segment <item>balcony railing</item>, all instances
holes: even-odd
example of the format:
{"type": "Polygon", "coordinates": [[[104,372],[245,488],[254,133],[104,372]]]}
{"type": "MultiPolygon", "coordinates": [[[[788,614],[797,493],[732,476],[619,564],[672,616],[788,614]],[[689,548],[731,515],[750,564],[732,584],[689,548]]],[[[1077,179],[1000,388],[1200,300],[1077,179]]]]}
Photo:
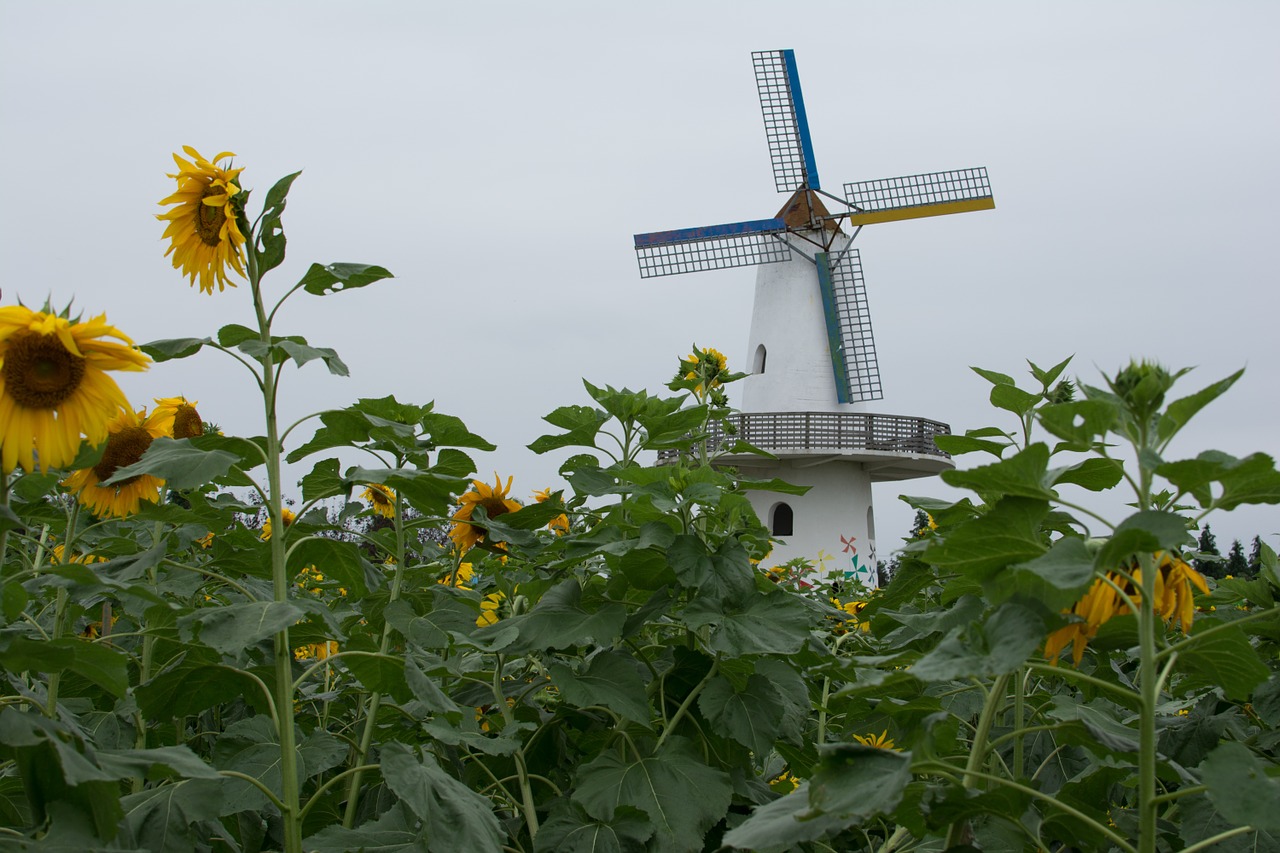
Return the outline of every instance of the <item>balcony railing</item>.
{"type": "MultiPolygon", "coordinates": [[[[737,433],[728,436],[718,424],[714,425],[709,443],[716,452],[741,440],[761,449],[776,453],[837,453],[853,451],[881,451],[951,458],[934,444],[933,436],[950,434],[950,425],[922,418],[864,413],[783,412],[779,413],[740,413],[727,419],[737,433]]],[[[658,463],[670,461],[677,455],[676,451],[660,451],[658,463]]]]}

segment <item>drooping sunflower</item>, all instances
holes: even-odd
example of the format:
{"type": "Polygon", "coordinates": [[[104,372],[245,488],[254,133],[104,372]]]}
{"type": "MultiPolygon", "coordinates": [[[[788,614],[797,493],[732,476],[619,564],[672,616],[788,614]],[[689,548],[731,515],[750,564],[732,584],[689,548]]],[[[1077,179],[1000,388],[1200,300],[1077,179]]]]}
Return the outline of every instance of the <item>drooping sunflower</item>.
{"type": "Polygon", "coordinates": [[[104,314],[84,322],[19,305],[0,308],[0,466],[6,474],[20,465],[28,472],[66,466],[74,460],[80,448],[82,434],[94,446],[107,438],[109,421],[130,407],[127,399],[107,370],[145,370],[151,359],[133,346],[133,341],[108,323],[104,314]]]}
{"type": "Polygon", "coordinates": [[[394,518],[395,514],[396,496],[394,491],[382,484],[370,484],[362,493],[362,498],[369,502],[373,511],[379,515],[389,519],[394,518]]]}
{"type": "MultiPolygon", "coordinates": [[[[1074,617],[1074,621],[1051,633],[1046,641],[1045,657],[1056,664],[1061,651],[1071,643],[1073,664],[1078,666],[1089,641],[1096,636],[1101,626],[1114,617],[1132,613],[1128,604],[1120,594],[1121,589],[1136,606],[1142,605],[1142,571],[1135,560],[1126,565],[1126,572],[1107,572],[1107,580],[1097,579],[1081,599],[1063,613],[1074,617]]],[[[1195,611],[1193,587],[1207,594],[1209,589],[1204,578],[1177,555],[1166,551],[1158,551],[1153,555],[1157,570],[1155,581],[1154,612],[1167,623],[1177,619],[1178,626],[1184,634],[1190,631],[1195,611]]]]}
{"type": "MultiPolygon", "coordinates": [[[[273,526],[269,513],[263,522],[261,530],[260,537],[263,541],[271,540],[273,526]]],[[[282,507],[281,510],[284,527],[287,528],[293,524],[296,519],[296,515],[293,511],[286,507],[282,507]]]]}
{"type": "Polygon", "coordinates": [[[521,506],[518,501],[507,497],[513,478],[509,477],[504,487],[499,476],[495,473],[495,483],[492,488],[482,481],[473,480],[473,489],[462,495],[459,501],[459,508],[452,517],[453,524],[448,535],[460,552],[464,554],[485,538],[486,531],[482,528],[469,523],[477,506],[483,507],[486,517],[490,519],[518,510],[521,506]]]}
{"type": "Polygon", "coordinates": [[[75,471],[62,481],[62,485],[74,494],[79,501],[98,517],[126,517],[138,511],[143,500],[158,503],[165,481],[147,474],[138,475],[108,486],[101,485],[120,469],[138,462],[154,439],[165,436],[165,432],[145,410],[136,413],[131,409],[126,409],[109,423],[105,450],[99,462],[91,467],[75,471]]]}
{"type": "Polygon", "coordinates": [[[198,401],[189,401],[183,396],[167,398],[155,398],[156,407],[153,411],[153,416],[168,435],[175,439],[193,438],[204,434],[203,422],[196,408],[198,401]]]}
{"type": "Polygon", "coordinates": [[[173,209],[156,217],[169,222],[162,237],[171,242],[165,256],[173,255],[172,264],[195,285],[198,276],[200,291],[212,294],[216,283],[219,291],[236,284],[228,278],[228,266],[241,277],[245,277],[243,255],[246,238],[239,228],[238,218],[244,209],[238,178],[243,169],[217,165],[235,156],[232,152],[222,152],[207,161],[192,147],[184,145],[183,150],[192,160],[187,160],[175,153],[173,157],[179,168],[178,173],[168,175],[177,181],[177,191],[160,201],[160,205],[177,205],[173,209]]]}

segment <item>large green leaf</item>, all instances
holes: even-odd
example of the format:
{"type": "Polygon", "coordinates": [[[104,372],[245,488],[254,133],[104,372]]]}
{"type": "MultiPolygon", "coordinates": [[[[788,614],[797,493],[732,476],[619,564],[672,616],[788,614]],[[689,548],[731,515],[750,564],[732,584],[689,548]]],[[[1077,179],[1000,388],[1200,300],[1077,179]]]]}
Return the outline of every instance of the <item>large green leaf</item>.
{"type": "Polygon", "coordinates": [[[335,823],[304,839],[304,846],[308,853],[350,853],[355,850],[364,853],[426,853],[429,849],[425,838],[428,827],[422,824],[403,803],[396,803],[376,820],[365,823],[351,830],[335,823]]]}
{"type": "Polygon", "coordinates": [[[198,847],[202,850],[211,833],[203,823],[218,818],[222,804],[222,782],[215,775],[215,779],[193,779],[160,785],[123,798],[121,802],[127,823],[139,845],[158,851],[172,851],[176,853],[193,853],[198,847]]]}
{"type": "Polygon", "coordinates": [[[313,347],[305,343],[289,339],[283,339],[277,344],[278,348],[296,363],[300,367],[313,360],[322,360],[331,374],[345,377],[349,375],[349,369],[334,349],[325,347],[313,347]]]}
{"type": "Polygon", "coordinates": [[[1280,832],[1280,781],[1269,776],[1267,766],[1246,745],[1228,740],[1213,750],[1200,766],[1203,783],[1208,786],[1208,795],[1222,817],[1234,825],[1248,825],[1267,832],[1280,832]]]}
{"type": "Polygon", "coordinates": [[[1192,418],[1196,413],[1230,388],[1245,372],[1241,369],[1225,379],[1216,382],[1193,394],[1170,403],[1166,408],[1157,425],[1157,440],[1162,443],[1166,442],[1192,418]]]}
{"type": "MultiPolygon", "coordinates": [[[[283,778],[279,738],[272,720],[267,715],[259,715],[231,723],[214,744],[213,760],[218,769],[235,771],[254,777],[280,798],[283,778]]],[[[334,767],[345,759],[348,747],[341,741],[324,730],[316,730],[305,736],[297,735],[297,771],[300,782],[334,767]]],[[[229,778],[224,783],[224,802],[220,811],[224,815],[246,810],[254,810],[266,807],[269,801],[259,788],[244,780],[229,778]]],[[[292,716],[286,716],[287,721],[292,725],[292,716]]]]}
{"type": "Polygon", "coordinates": [[[993,600],[1002,601],[1015,595],[1038,600],[1051,610],[1059,610],[1068,606],[1079,598],[1094,581],[1094,557],[1083,540],[1077,537],[1066,537],[1055,542],[1048,552],[1032,560],[1010,566],[1007,571],[992,576],[987,586],[993,600]]]}
{"type": "Polygon", "coordinates": [[[959,572],[981,581],[1013,564],[1026,563],[1048,550],[1039,526],[1050,510],[1048,501],[1021,497],[1004,497],[987,513],[952,529],[944,539],[929,546],[923,556],[924,560],[942,568],[959,572]]]}
{"type": "Polygon", "coordinates": [[[968,488],[982,495],[997,497],[1012,495],[1047,500],[1054,498],[1054,492],[1045,485],[1049,452],[1048,447],[1041,443],[1035,443],[1011,457],[989,465],[963,470],[953,470],[942,473],[943,480],[950,485],[960,488],[968,488]]]}
{"type": "Polygon", "coordinates": [[[139,345],[139,348],[157,363],[173,359],[185,358],[195,354],[206,345],[212,343],[211,338],[184,338],[180,339],[167,339],[153,341],[139,345]]]}
{"type": "Polygon", "coordinates": [[[709,598],[698,597],[685,609],[684,623],[695,630],[707,625],[712,626],[709,645],[714,650],[735,657],[751,654],[795,654],[808,640],[810,616],[808,608],[792,595],[780,590],[769,594],[750,596],[745,604],[728,603],[709,598]]]}
{"type": "Polygon", "coordinates": [[[551,664],[548,668],[552,680],[566,701],[578,707],[597,705],[605,707],[630,720],[648,725],[651,715],[644,682],[632,657],[614,652],[604,652],[594,656],[582,673],[576,673],[564,664],[551,664]]]}
{"type": "Polygon", "coordinates": [[[544,417],[547,422],[567,431],[557,435],[543,435],[527,446],[536,453],[545,453],[551,450],[570,446],[595,447],[595,438],[603,424],[609,420],[609,414],[593,407],[583,406],[565,406],[557,409],[544,417]]]}
{"type": "Polygon", "coordinates": [[[176,439],[161,437],[154,440],[138,462],[118,469],[110,478],[102,482],[102,486],[110,486],[140,475],[150,475],[165,480],[167,488],[180,490],[194,488],[213,481],[225,475],[232,467],[240,462],[240,456],[224,450],[203,450],[194,446],[189,439],[176,439]]]}
{"type": "Polygon", "coordinates": [[[1126,518],[1117,526],[1096,557],[1095,566],[1101,570],[1112,570],[1136,554],[1176,549],[1189,543],[1190,539],[1185,520],[1180,516],[1171,512],[1149,510],[1135,513],[1126,518]]]}
{"type": "Polygon", "coordinates": [[[348,263],[335,263],[324,266],[314,262],[299,283],[307,292],[316,295],[326,295],[366,286],[379,280],[393,277],[389,271],[379,266],[348,263]]]}
{"type": "Polygon", "coordinates": [[[285,256],[287,241],[281,222],[281,218],[287,203],[287,195],[292,184],[301,173],[300,171],[287,175],[279,180],[271,187],[266,196],[260,221],[257,227],[258,243],[257,247],[259,276],[280,265],[285,256]]]}
{"type": "Polygon", "coordinates": [[[767,755],[774,742],[780,736],[785,708],[781,697],[769,679],[759,674],[752,674],[740,688],[725,676],[718,675],[709,682],[698,699],[699,708],[721,735],[726,735],[759,755],[767,755]]]}
{"type": "Polygon", "coordinates": [[[1254,689],[1268,678],[1270,671],[1262,661],[1242,629],[1236,626],[1224,627],[1215,620],[1201,620],[1196,622],[1190,643],[1179,650],[1176,668],[1190,677],[1182,689],[1191,690],[1203,687],[1220,687],[1228,698],[1243,702],[1248,700],[1254,689]],[[1196,635],[1212,626],[1216,630],[1200,638],[1196,635]]]}
{"type": "Polygon", "coordinates": [[[72,638],[61,638],[53,640],[33,640],[21,635],[9,640],[0,650],[0,662],[8,672],[20,673],[25,671],[51,673],[69,670],[77,673],[118,697],[123,696],[128,688],[127,657],[107,646],[72,638]]]}
{"type": "Polygon", "coordinates": [[[306,615],[302,609],[290,602],[259,601],[198,610],[179,619],[179,626],[189,633],[194,625],[199,627],[198,641],[225,655],[237,654],[301,620],[306,615]]]}
{"type": "Polygon", "coordinates": [[[535,845],[535,853],[640,853],[645,850],[645,843],[653,834],[653,827],[642,812],[625,806],[617,808],[610,819],[595,819],[576,803],[562,803],[553,809],[549,819],[540,826],[535,845]]]}
{"type": "Polygon", "coordinates": [[[413,696],[406,679],[404,658],[390,655],[358,651],[350,651],[343,654],[341,659],[354,676],[367,690],[391,695],[398,702],[403,703],[409,701],[413,696]]]}
{"type": "Polygon", "coordinates": [[[256,684],[248,674],[220,664],[211,652],[197,647],[171,668],[138,686],[134,693],[140,709],[147,717],[183,717],[196,714],[244,693],[253,703],[261,698],[256,684]]]}
{"type": "Polygon", "coordinates": [[[550,589],[528,613],[503,620],[477,633],[477,638],[488,638],[513,628],[518,630],[518,635],[502,651],[518,653],[542,649],[561,649],[591,642],[606,646],[620,635],[627,614],[622,604],[593,598],[584,603],[582,588],[577,580],[567,580],[550,589]]]}
{"type": "Polygon", "coordinates": [[[612,821],[621,807],[630,807],[645,813],[655,832],[649,849],[682,853],[694,853],[703,849],[703,838],[709,828],[723,818],[730,803],[732,788],[727,774],[704,763],[700,754],[680,737],[671,737],[656,754],[634,760],[630,751],[624,759],[613,750],[606,751],[579,768],[572,798],[592,817],[602,821],[612,821]]]}
{"type": "Polygon", "coordinates": [[[1038,613],[1014,602],[1006,602],[983,622],[957,627],[947,634],[936,647],[908,669],[911,674],[924,681],[947,681],[972,677],[989,677],[1012,672],[1043,642],[1045,631],[1043,620],[1038,613]]]}
{"type": "Polygon", "coordinates": [[[428,849],[434,853],[453,853],[458,850],[500,853],[505,836],[489,801],[443,771],[429,754],[420,755],[413,749],[401,743],[391,742],[382,747],[381,772],[388,787],[428,828],[428,849]]]}

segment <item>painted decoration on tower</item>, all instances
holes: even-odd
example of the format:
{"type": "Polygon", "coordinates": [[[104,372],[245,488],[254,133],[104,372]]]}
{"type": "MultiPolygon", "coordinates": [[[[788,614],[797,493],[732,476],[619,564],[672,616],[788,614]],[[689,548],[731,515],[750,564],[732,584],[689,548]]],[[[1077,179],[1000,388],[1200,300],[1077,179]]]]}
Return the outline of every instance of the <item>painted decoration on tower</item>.
{"type": "Polygon", "coordinates": [[[856,543],[857,537],[852,535],[846,536],[842,534],[839,537],[843,546],[842,553],[847,555],[849,562],[843,571],[844,578],[861,584],[868,587],[876,587],[876,563],[874,542],[870,542],[866,554],[860,554],[856,543]]]}

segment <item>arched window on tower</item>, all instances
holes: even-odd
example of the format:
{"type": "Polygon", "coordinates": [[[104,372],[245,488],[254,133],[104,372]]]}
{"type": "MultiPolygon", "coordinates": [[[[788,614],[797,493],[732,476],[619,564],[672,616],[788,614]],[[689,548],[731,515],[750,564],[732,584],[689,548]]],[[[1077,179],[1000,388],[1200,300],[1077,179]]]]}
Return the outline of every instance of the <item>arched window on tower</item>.
{"type": "Polygon", "coordinates": [[[787,503],[778,503],[772,508],[770,526],[771,535],[778,536],[793,536],[794,522],[794,514],[792,509],[787,503]]]}
{"type": "Polygon", "coordinates": [[[765,345],[761,344],[757,347],[754,357],[753,372],[756,374],[762,374],[765,372],[767,351],[765,345]]]}

